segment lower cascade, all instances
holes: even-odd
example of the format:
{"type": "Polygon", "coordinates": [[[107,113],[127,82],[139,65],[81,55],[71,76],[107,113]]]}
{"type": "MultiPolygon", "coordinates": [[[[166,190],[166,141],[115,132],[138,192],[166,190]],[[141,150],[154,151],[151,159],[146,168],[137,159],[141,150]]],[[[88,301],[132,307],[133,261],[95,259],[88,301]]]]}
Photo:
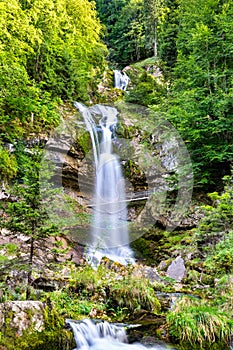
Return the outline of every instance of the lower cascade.
{"type": "Polygon", "coordinates": [[[113,151],[113,142],[114,132],[118,121],[117,116],[118,112],[116,108],[102,105],[98,105],[88,108],[82,104],[75,102],[75,107],[81,112],[91,137],[94,157],[95,171],[95,192],[93,195],[93,217],[91,231],[91,242],[86,254],[90,263],[95,264],[99,262],[103,256],[105,256],[115,261],[125,264],[134,262],[133,254],[129,246],[129,241],[127,215],[127,208],[125,198],[125,182],[122,173],[119,157],[113,151]],[[99,118],[97,126],[94,120],[96,114],[99,118]]]}
{"type": "MultiPolygon", "coordinates": [[[[76,348],[73,350],[115,350],[119,349],[124,350],[144,350],[149,349],[139,343],[128,344],[127,339],[125,328],[121,325],[115,325],[111,324],[106,321],[93,322],[91,319],[86,319],[81,321],[66,320],[66,326],[72,330],[73,332],[76,344],[76,348]]],[[[155,345],[149,348],[155,350],[163,350],[170,349],[172,348],[162,345],[155,345]]]]}

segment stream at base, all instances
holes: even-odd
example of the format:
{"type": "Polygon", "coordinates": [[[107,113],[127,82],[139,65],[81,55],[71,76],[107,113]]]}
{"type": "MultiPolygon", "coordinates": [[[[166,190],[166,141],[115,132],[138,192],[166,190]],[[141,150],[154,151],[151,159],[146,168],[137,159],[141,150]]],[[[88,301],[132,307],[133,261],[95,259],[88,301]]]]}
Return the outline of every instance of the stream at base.
{"type": "Polygon", "coordinates": [[[119,350],[117,349],[126,350],[144,350],[148,349],[157,350],[176,350],[168,345],[162,344],[164,345],[157,344],[147,347],[143,345],[138,343],[128,344],[126,331],[124,325],[119,325],[111,324],[105,321],[99,321],[95,322],[89,319],[87,319],[80,321],[66,320],[66,326],[73,331],[74,336],[76,344],[76,348],[73,350],[119,350]]]}

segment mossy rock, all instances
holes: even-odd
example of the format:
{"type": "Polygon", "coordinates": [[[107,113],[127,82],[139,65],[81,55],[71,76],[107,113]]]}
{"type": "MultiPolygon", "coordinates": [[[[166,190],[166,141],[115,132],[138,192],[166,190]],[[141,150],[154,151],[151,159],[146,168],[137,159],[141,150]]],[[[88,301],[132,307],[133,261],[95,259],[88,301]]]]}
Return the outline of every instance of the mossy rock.
{"type": "Polygon", "coordinates": [[[28,329],[24,330],[22,335],[20,336],[15,332],[14,328],[12,328],[10,323],[5,326],[4,333],[2,331],[0,334],[0,349],[2,344],[6,350],[55,350],[70,350],[74,348],[75,344],[73,336],[73,333],[69,331],[64,328],[64,320],[58,314],[55,310],[45,306],[44,313],[44,329],[41,331],[35,331],[33,328],[33,323],[28,329]]]}
{"type": "Polygon", "coordinates": [[[44,332],[26,333],[20,337],[14,337],[13,334],[9,337],[2,336],[0,340],[0,348],[2,344],[5,346],[4,349],[9,350],[55,350],[53,349],[60,350],[70,350],[74,348],[75,344],[72,332],[62,329],[58,328],[57,330],[43,331],[44,332]]]}

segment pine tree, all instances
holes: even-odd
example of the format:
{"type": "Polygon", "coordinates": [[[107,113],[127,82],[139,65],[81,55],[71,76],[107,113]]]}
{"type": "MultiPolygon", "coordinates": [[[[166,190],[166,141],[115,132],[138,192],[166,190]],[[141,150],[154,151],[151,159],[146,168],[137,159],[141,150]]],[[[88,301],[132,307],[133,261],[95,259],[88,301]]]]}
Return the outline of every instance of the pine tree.
{"type": "Polygon", "coordinates": [[[30,299],[30,287],[32,280],[32,275],[36,254],[36,249],[46,244],[46,239],[52,235],[58,235],[59,231],[58,227],[49,219],[48,212],[46,206],[50,205],[49,200],[55,191],[52,187],[52,185],[48,180],[52,174],[47,170],[46,172],[43,164],[43,170],[42,169],[42,157],[43,153],[41,149],[36,147],[31,149],[27,152],[18,151],[19,174],[21,173],[20,183],[16,183],[13,189],[13,194],[18,199],[11,203],[7,203],[4,207],[4,214],[3,219],[1,222],[1,228],[7,229],[16,236],[22,234],[28,238],[25,242],[27,249],[27,253],[26,260],[21,258],[16,258],[11,263],[14,269],[25,270],[27,274],[26,298],[30,299]],[[46,200],[43,193],[46,190],[46,200]],[[43,187],[46,182],[47,188],[43,187]]]}

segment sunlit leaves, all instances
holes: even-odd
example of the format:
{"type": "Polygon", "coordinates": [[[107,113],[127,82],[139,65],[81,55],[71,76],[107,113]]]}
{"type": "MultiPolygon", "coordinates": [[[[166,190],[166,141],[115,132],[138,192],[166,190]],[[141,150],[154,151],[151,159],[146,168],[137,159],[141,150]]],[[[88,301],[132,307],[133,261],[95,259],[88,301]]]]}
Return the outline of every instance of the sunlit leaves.
{"type": "Polygon", "coordinates": [[[16,174],[17,170],[17,163],[13,155],[12,155],[5,149],[1,146],[0,147],[0,181],[3,181],[13,177],[16,174]]]}

